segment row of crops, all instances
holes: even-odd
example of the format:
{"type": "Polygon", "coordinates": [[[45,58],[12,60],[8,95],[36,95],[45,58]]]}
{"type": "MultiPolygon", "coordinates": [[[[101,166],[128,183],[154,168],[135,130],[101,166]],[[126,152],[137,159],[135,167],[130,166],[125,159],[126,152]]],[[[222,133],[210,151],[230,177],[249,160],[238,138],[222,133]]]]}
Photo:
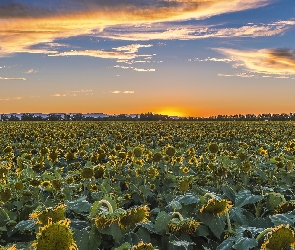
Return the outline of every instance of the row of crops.
{"type": "Polygon", "coordinates": [[[295,166],[295,122],[178,122],[0,122],[0,250],[9,249],[65,250],[72,249],[86,250],[107,249],[117,250],[138,249],[169,249],[237,250],[260,249],[279,250],[292,249],[295,245],[295,198],[294,194],[295,166]]]}

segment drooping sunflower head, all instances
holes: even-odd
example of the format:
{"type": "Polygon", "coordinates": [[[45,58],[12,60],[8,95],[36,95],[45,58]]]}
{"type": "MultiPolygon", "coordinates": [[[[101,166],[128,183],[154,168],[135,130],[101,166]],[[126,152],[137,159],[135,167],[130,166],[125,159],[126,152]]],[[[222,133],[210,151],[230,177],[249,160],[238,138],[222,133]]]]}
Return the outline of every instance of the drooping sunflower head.
{"type": "Polygon", "coordinates": [[[295,244],[295,240],[294,231],[288,226],[290,225],[284,226],[281,224],[275,228],[268,234],[266,239],[261,246],[261,250],[283,250],[287,248],[287,247],[291,247],[294,248],[295,244]]]}
{"type": "Polygon", "coordinates": [[[295,208],[295,202],[284,202],[282,203],[275,209],[273,213],[276,214],[281,214],[289,212],[294,210],[295,208]]]}
{"type": "Polygon", "coordinates": [[[45,226],[41,228],[40,232],[37,234],[37,238],[33,245],[35,250],[77,250],[77,247],[75,243],[73,238],[73,234],[69,227],[69,223],[71,223],[67,220],[64,220],[53,223],[50,219],[48,225],[45,226]]]}
{"type": "Polygon", "coordinates": [[[156,247],[155,249],[151,243],[145,243],[142,241],[140,242],[136,245],[131,248],[131,250],[152,250],[156,249],[156,247]]]}
{"type": "Polygon", "coordinates": [[[232,204],[230,201],[223,199],[220,200],[214,199],[213,198],[209,200],[206,205],[203,205],[200,210],[201,213],[205,212],[209,212],[219,217],[226,214],[232,206],[232,204]]]}
{"type": "Polygon", "coordinates": [[[136,207],[128,209],[126,212],[126,214],[121,218],[119,223],[121,228],[126,228],[136,224],[139,223],[148,221],[148,218],[150,214],[149,212],[149,208],[146,206],[141,206],[137,207],[136,205],[136,207]]]}
{"type": "Polygon", "coordinates": [[[39,211],[39,209],[31,214],[30,213],[30,218],[32,219],[36,219],[37,217],[39,223],[43,225],[47,225],[49,220],[54,223],[63,220],[65,220],[65,213],[66,205],[60,205],[54,208],[47,208],[43,211],[39,211]]]}
{"type": "Polygon", "coordinates": [[[189,218],[181,220],[178,218],[175,218],[171,219],[169,224],[168,225],[169,231],[173,233],[173,232],[177,232],[182,233],[192,234],[196,231],[198,227],[201,223],[196,221],[192,218],[189,218]]]}
{"type": "Polygon", "coordinates": [[[98,214],[94,219],[94,220],[96,227],[101,228],[105,228],[110,226],[115,223],[119,223],[121,217],[125,215],[126,213],[126,211],[122,209],[117,209],[112,213],[111,213],[108,211],[103,211],[98,214]]]}
{"type": "Polygon", "coordinates": [[[152,179],[158,176],[159,174],[159,172],[157,168],[153,167],[149,167],[147,170],[147,174],[148,178],[151,178],[152,179]]]}

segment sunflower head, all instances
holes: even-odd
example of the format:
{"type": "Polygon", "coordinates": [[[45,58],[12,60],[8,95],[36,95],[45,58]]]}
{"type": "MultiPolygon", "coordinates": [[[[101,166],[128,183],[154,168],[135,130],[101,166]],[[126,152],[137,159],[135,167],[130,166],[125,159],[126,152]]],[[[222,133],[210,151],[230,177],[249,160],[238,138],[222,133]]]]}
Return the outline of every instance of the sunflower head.
{"type": "Polygon", "coordinates": [[[192,218],[189,218],[181,220],[178,218],[175,218],[171,219],[169,224],[168,225],[169,231],[173,233],[173,232],[177,232],[182,233],[192,234],[196,231],[198,227],[201,223],[196,221],[192,218]]]}
{"type": "Polygon", "coordinates": [[[169,156],[171,157],[174,156],[176,151],[174,147],[171,146],[167,147],[167,148],[165,153],[169,156]]]}
{"type": "Polygon", "coordinates": [[[156,152],[153,156],[152,160],[153,158],[153,162],[159,162],[162,158],[162,154],[160,152],[156,152]]]}
{"type": "Polygon", "coordinates": [[[210,145],[209,143],[208,149],[210,152],[214,154],[218,152],[219,148],[217,144],[215,143],[211,143],[210,145]]]}
{"type": "Polygon", "coordinates": [[[6,188],[2,190],[1,189],[0,194],[1,199],[4,203],[8,201],[9,201],[12,195],[12,190],[10,188],[6,188]]]}
{"type": "Polygon", "coordinates": [[[205,212],[209,212],[219,217],[226,214],[232,206],[232,204],[231,202],[224,199],[220,200],[214,199],[213,198],[209,200],[206,205],[203,205],[200,210],[201,213],[205,212]]]}
{"type": "Polygon", "coordinates": [[[47,225],[49,220],[54,223],[65,219],[65,213],[66,205],[60,205],[54,208],[48,208],[44,211],[39,211],[39,209],[31,214],[30,213],[30,218],[32,219],[36,219],[37,217],[39,223],[43,225],[47,225]]]}
{"type": "Polygon", "coordinates": [[[131,250],[153,250],[155,249],[152,245],[151,243],[145,243],[142,241],[140,242],[136,245],[131,248],[131,250]]]}
{"type": "Polygon", "coordinates": [[[105,171],[105,167],[101,165],[97,165],[99,166],[94,167],[94,177],[97,179],[102,178],[104,175],[105,171]]]}
{"type": "Polygon", "coordinates": [[[143,153],[142,149],[140,147],[136,147],[135,149],[134,147],[133,153],[135,157],[141,157],[143,153]]]}
{"type": "Polygon", "coordinates": [[[148,178],[152,179],[158,176],[159,174],[159,172],[157,168],[153,167],[149,167],[147,170],[147,174],[148,178]]]}
{"type": "Polygon", "coordinates": [[[115,223],[119,223],[121,217],[125,215],[126,213],[126,211],[122,209],[117,209],[113,212],[105,211],[98,212],[100,213],[94,219],[94,220],[96,227],[101,228],[105,228],[110,226],[115,223]]]}
{"type": "Polygon", "coordinates": [[[148,221],[148,218],[150,214],[149,212],[149,208],[146,206],[141,206],[137,207],[137,206],[127,210],[125,215],[121,218],[119,223],[121,228],[126,228],[136,224],[139,223],[148,221]]]}
{"type": "Polygon", "coordinates": [[[282,203],[275,209],[273,213],[276,214],[281,214],[289,212],[294,210],[295,208],[295,203],[293,202],[284,202],[282,203]]]}
{"type": "Polygon", "coordinates": [[[261,250],[283,250],[287,248],[287,247],[291,247],[294,248],[295,244],[295,240],[294,231],[288,226],[290,225],[284,226],[281,224],[272,230],[267,236],[267,237],[261,246],[261,250]]]}
{"type": "Polygon", "coordinates": [[[35,250],[76,250],[78,249],[74,241],[73,236],[73,232],[70,230],[69,225],[69,220],[63,220],[53,223],[50,219],[47,225],[41,228],[40,232],[37,234],[37,238],[33,245],[35,250]]]}
{"type": "Polygon", "coordinates": [[[94,173],[93,168],[89,167],[85,167],[81,170],[81,174],[84,179],[88,179],[92,178],[92,177],[94,173]]]}

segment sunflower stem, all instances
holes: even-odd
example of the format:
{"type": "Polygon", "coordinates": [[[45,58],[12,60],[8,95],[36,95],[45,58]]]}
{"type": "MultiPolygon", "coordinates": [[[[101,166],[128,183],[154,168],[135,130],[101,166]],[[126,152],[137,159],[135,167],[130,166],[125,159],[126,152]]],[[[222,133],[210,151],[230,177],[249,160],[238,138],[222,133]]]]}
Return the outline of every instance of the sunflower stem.
{"type": "Polygon", "coordinates": [[[274,229],[270,228],[267,228],[261,232],[256,238],[257,242],[258,241],[264,236],[268,233],[272,231],[274,229]]]}
{"type": "Polygon", "coordinates": [[[234,232],[232,228],[229,215],[228,211],[226,211],[226,216],[228,228],[228,232],[233,233],[234,232]]]}
{"type": "Polygon", "coordinates": [[[106,200],[102,200],[98,203],[106,205],[109,211],[109,213],[113,213],[113,209],[111,204],[109,204],[111,203],[106,200]]]}
{"type": "Polygon", "coordinates": [[[213,199],[215,199],[215,196],[211,193],[205,193],[204,197],[207,197],[208,196],[212,198],[213,199]]]}
{"type": "Polygon", "coordinates": [[[173,212],[172,215],[173,218],[176,214],[178,216],[180,221],[183,221],[184,219],[182,215],[178,212],[173,212]]]}

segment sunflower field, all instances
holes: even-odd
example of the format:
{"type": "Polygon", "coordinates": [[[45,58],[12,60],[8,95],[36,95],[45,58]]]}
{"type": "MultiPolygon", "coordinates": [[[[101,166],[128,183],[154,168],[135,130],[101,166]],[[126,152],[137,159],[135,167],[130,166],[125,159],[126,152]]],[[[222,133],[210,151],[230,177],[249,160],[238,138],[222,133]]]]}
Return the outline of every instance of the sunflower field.
{"type": "Polygon", "coordinates": [[[0,250],[17,250],[21,249],[36,250],[91,250],[104,249],[117,250],[154,249],[239,250],[258,249],[279,250],[294,249],[295,242],[295,122],[177,122],[73,122],[69,121],[51,122],[26,122],[0,122],[0,250]]]}

